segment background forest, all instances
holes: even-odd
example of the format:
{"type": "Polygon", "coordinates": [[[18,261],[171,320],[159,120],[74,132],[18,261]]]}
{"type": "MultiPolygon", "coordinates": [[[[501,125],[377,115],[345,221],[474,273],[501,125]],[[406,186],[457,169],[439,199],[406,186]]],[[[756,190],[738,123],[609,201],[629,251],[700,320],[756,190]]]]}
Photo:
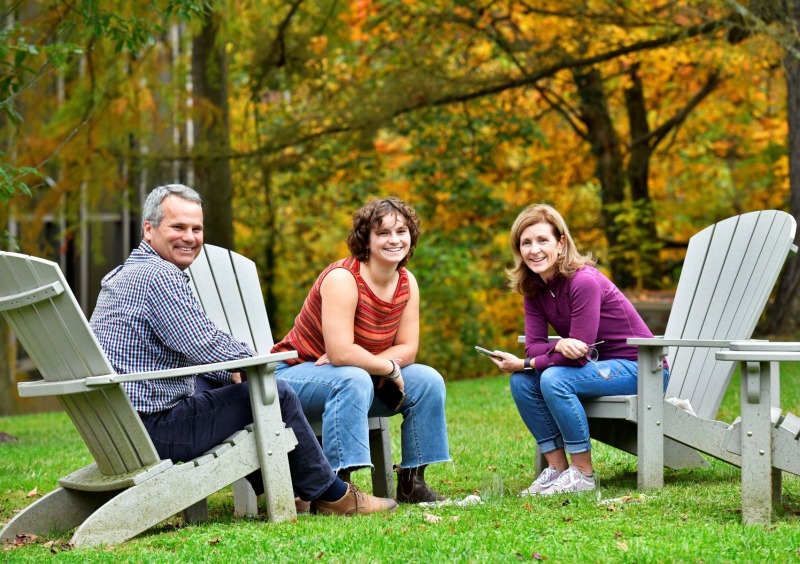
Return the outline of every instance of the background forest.
{"type": "MultiPolygon", "coordinates": [[[[800,215],[797,135],[800,106],[796,0],[556,0],[552,1],[432,0],[208,0],[40,0],[0,1],[0,221],[7,229],[3,247],[58,260],[72,278],[88,280],[78,298],[90,314],[101,275],[120,263],[139,239],[138,209],[144,195],[159,183],[186,182],[205,197],[206,242],[233,247],[257,261],[276,339],[288,331],[313,280],[328,263],[348,253],[344,241],[353,211],[372,197],[395,195],[415,206],[423,222],[423,234],[411,264],[422,291],[422,362],[434,365],[450,380],[485,375],[489,367],[471,351],[474,344],[513,350],[522,327],[521,298],[506,291],[504,270],[511,258],[506,235],[517,213],[529,203],[552,202],[565,215],[581,251],[591,251],[618,286],[631,290],[675,288],[687,238],[712,222],[753,209],[778,208],[800,215]]],[[[791,331],[798,275],[793,260],[781,285],[780,310],[771,312],[764,331],[791,331]]],[[[18,352],[4,346],[0,370],[12,375],[18,352]]],[[[0,411],[14,412],[8,398],[0,401],[0,411]]],[[[14,342],[3,325],[2,342],[14,342]]]]}

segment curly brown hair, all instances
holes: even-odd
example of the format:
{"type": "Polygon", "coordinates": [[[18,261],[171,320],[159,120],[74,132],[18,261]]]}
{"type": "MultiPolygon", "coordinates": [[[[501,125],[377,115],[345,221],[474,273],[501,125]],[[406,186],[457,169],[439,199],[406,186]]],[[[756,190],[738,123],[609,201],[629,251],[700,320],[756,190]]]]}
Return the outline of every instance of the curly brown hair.
{"type": "Polygon", "coordinates": [[[402,217],[406,221],[411,240],[411,244],[408,253],[398,265],[398,269],[406,265],[413,255],[421,231],[419,218],[415,210],[410,206],[396,197],[390,197],[382,199],[375,199],[367,203],[353,214],[353,227],[346,240],[349,249],[353,257],[362,262],[366,262],[368,258],[369,243],[371,232],[381,226],[384,216],[391,214],[402,217]]]}

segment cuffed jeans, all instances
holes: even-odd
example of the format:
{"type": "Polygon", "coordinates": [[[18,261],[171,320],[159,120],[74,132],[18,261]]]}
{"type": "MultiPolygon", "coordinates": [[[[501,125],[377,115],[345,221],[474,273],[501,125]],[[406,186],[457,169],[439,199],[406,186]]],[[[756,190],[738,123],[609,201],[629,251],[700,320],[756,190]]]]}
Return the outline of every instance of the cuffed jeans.
{"type": "MultiPolygon", "coordinates": [[[[201,377],[196,377],[196,394],[183,399],[175,406],[167,410],[151,414],[139,414],[160,457],[171,459],[175,462],[186,462],[203,454],[252,422],[253,418],[247,383],[218,387],[201,377]]],[[[295,494],[306,500],[315,500],[331,486],[336,478],[321,449],[319,444],[304,415],[298,398],[290,386],[285,382],[277,380],[277,388],[282,418],[285,425],[293,430],[298,442],[295,448],[287,454],[295,494]]],[[[258,495],[264,492],[261,471],[257,470],[246,477],[258,495]]]]}
{"type": "MultiPolygon", "coordinates": [[[[637,382],[638,362],[627,360],[618,359],[604,361],[613,376],[609,379],[602,378],[595,363],[588,363],[583,367],[554,366],[541,371],[516,372],[511,375],[510,384],[511,392],[522,419],[536,440],[543,454],[563,447],[569,454],[587,452],[591,449],[588,420],[580,400],[609,395],[633,395],[637,393],[637,382]]],[[[664,376],[665,387],[668,380],[668,373],[665,369],[664,376]]]]}
{"type": "MultiPolygon", "coordinates": [[[[368,417],[394,415],[388,406],[375,397],[371,376],[363,369],[351,366],[315,365],[312,361],[292,365],[282,362],[276,366],[276,375],[290,384],[298,395],[304,411],[309,420],[322,420],[322,443],[324,452],[333,470],[373,467],[370,459],[368,417]]],[[[412,364],[401,368],[406,396],[399,411],[404,416],[401,428],[402,468],[411,468],[438,462],[450,461],[445,415],[445,386],[441,375],[431,367],[419,364],[412,364]]],[[[384,385],[395,385],[389,381],[384,385]]]]}

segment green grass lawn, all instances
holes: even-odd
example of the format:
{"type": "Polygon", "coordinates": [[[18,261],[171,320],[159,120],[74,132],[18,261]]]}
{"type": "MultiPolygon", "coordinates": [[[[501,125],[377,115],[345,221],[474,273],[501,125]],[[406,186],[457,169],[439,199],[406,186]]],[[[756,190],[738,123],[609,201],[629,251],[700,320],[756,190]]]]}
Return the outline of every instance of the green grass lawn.
{"type": "MultiPolygon", "coordinates": [[[[630,501],[602,502],[636,493],[636,458],[596,442],[594,446],[595,467],[600,479],[600,503],[595,495],[518,498],[515,494],[533,480],[534,443],[517,414],[505,376],[448,384],[448,423],[453,463],[436,465],[427,470],[428,481],[440,492],[460,499],[479,490],[484,472],[500,472],[506,495],[499,501],[478,506],[429,508],[402,506],[393,514],[352,518],[301,516],[296,522],[273,524],[259,520],[232,518],[232,490],[224,490],[210,499],[211,522],[183,527],[176,517],[126,543],[107,548],[71,550],[65,544],[70,535],[46,537],[24,546],[0,546],[0,562],[52,559],[63,561],[230,561],[429,562],[604,561],[633,562],[800,562],[800,480],[794,476],[784,476],[784,506],[777,509],[771,527],[746,527],[740,524],[740,470],[712,459],[711,469],[666,472],[665,488],[630,501]]],[[[61,413],[0,418],[0,430],[19,438],[17,442],[0,444],[0,523],[6,522],[15,512],[56,487],[58,478],[91,461],[87,451],[67,418],[61,413]]],[[[782,370],[782,407],[800,415],[800,366],[785,364],[782,370]]],[[[738,379],[736,375],[720,412],[720,420],[732,421],[738,411],[738,379]]],[[[363,470],[353,475],[357,484],[369,492],[369,475],[363,470]]],[[[393,449],[399,453],[399,421],[393,421],[393,449]]]]}

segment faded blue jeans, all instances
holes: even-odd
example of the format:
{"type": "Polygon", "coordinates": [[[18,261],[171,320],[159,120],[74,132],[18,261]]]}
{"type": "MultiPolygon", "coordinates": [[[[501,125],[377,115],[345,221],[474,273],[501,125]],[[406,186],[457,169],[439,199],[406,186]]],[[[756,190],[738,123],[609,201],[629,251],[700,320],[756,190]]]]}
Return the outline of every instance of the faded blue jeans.
{"type": "MultiPolygon", "coordinates": [[[[308,420],[322,420],[322,444],[324,453],[334,471],[347,468],[372,467],[370,456],[368,417],[394,415],[384,403],[374,397],[374,390],[370,375],[360,367],[327,365],[317,366],[311,361],[291,366],[281,361],[276,368],[276,376],[290,384],[299,398],[304,412],[308,420]]],[[[402,413],[401,438],[402,456],[400,468],[411,468],[450,460],[445,415],[446,390],[442,376],[431,367],[419,364],[412,364],[401,368],[406,396],[398,413],[402,413]]],[[[386,385],[395,385],[387,381],[386,385]]]]}
{"type": "MultiPolygon", "coordinates": [[[[610,368],[611,378],[607,380],[601,376],[595,364],[590,362],[582,367],[553,366],[541,371],[516,372],[511,375],[510,384],[511,392],[523,421],[536,440],[543,454],[563,447],[569,454],[587,452],[591,449],[588,420],[580,400],[609,395],[637,395],[637,384],[638,362],[629,360],[615,359],[602,361],[610,368]]],[[[668,372],[665,368],[664,375],[665,388],[668,380],[668,372]]]]}

